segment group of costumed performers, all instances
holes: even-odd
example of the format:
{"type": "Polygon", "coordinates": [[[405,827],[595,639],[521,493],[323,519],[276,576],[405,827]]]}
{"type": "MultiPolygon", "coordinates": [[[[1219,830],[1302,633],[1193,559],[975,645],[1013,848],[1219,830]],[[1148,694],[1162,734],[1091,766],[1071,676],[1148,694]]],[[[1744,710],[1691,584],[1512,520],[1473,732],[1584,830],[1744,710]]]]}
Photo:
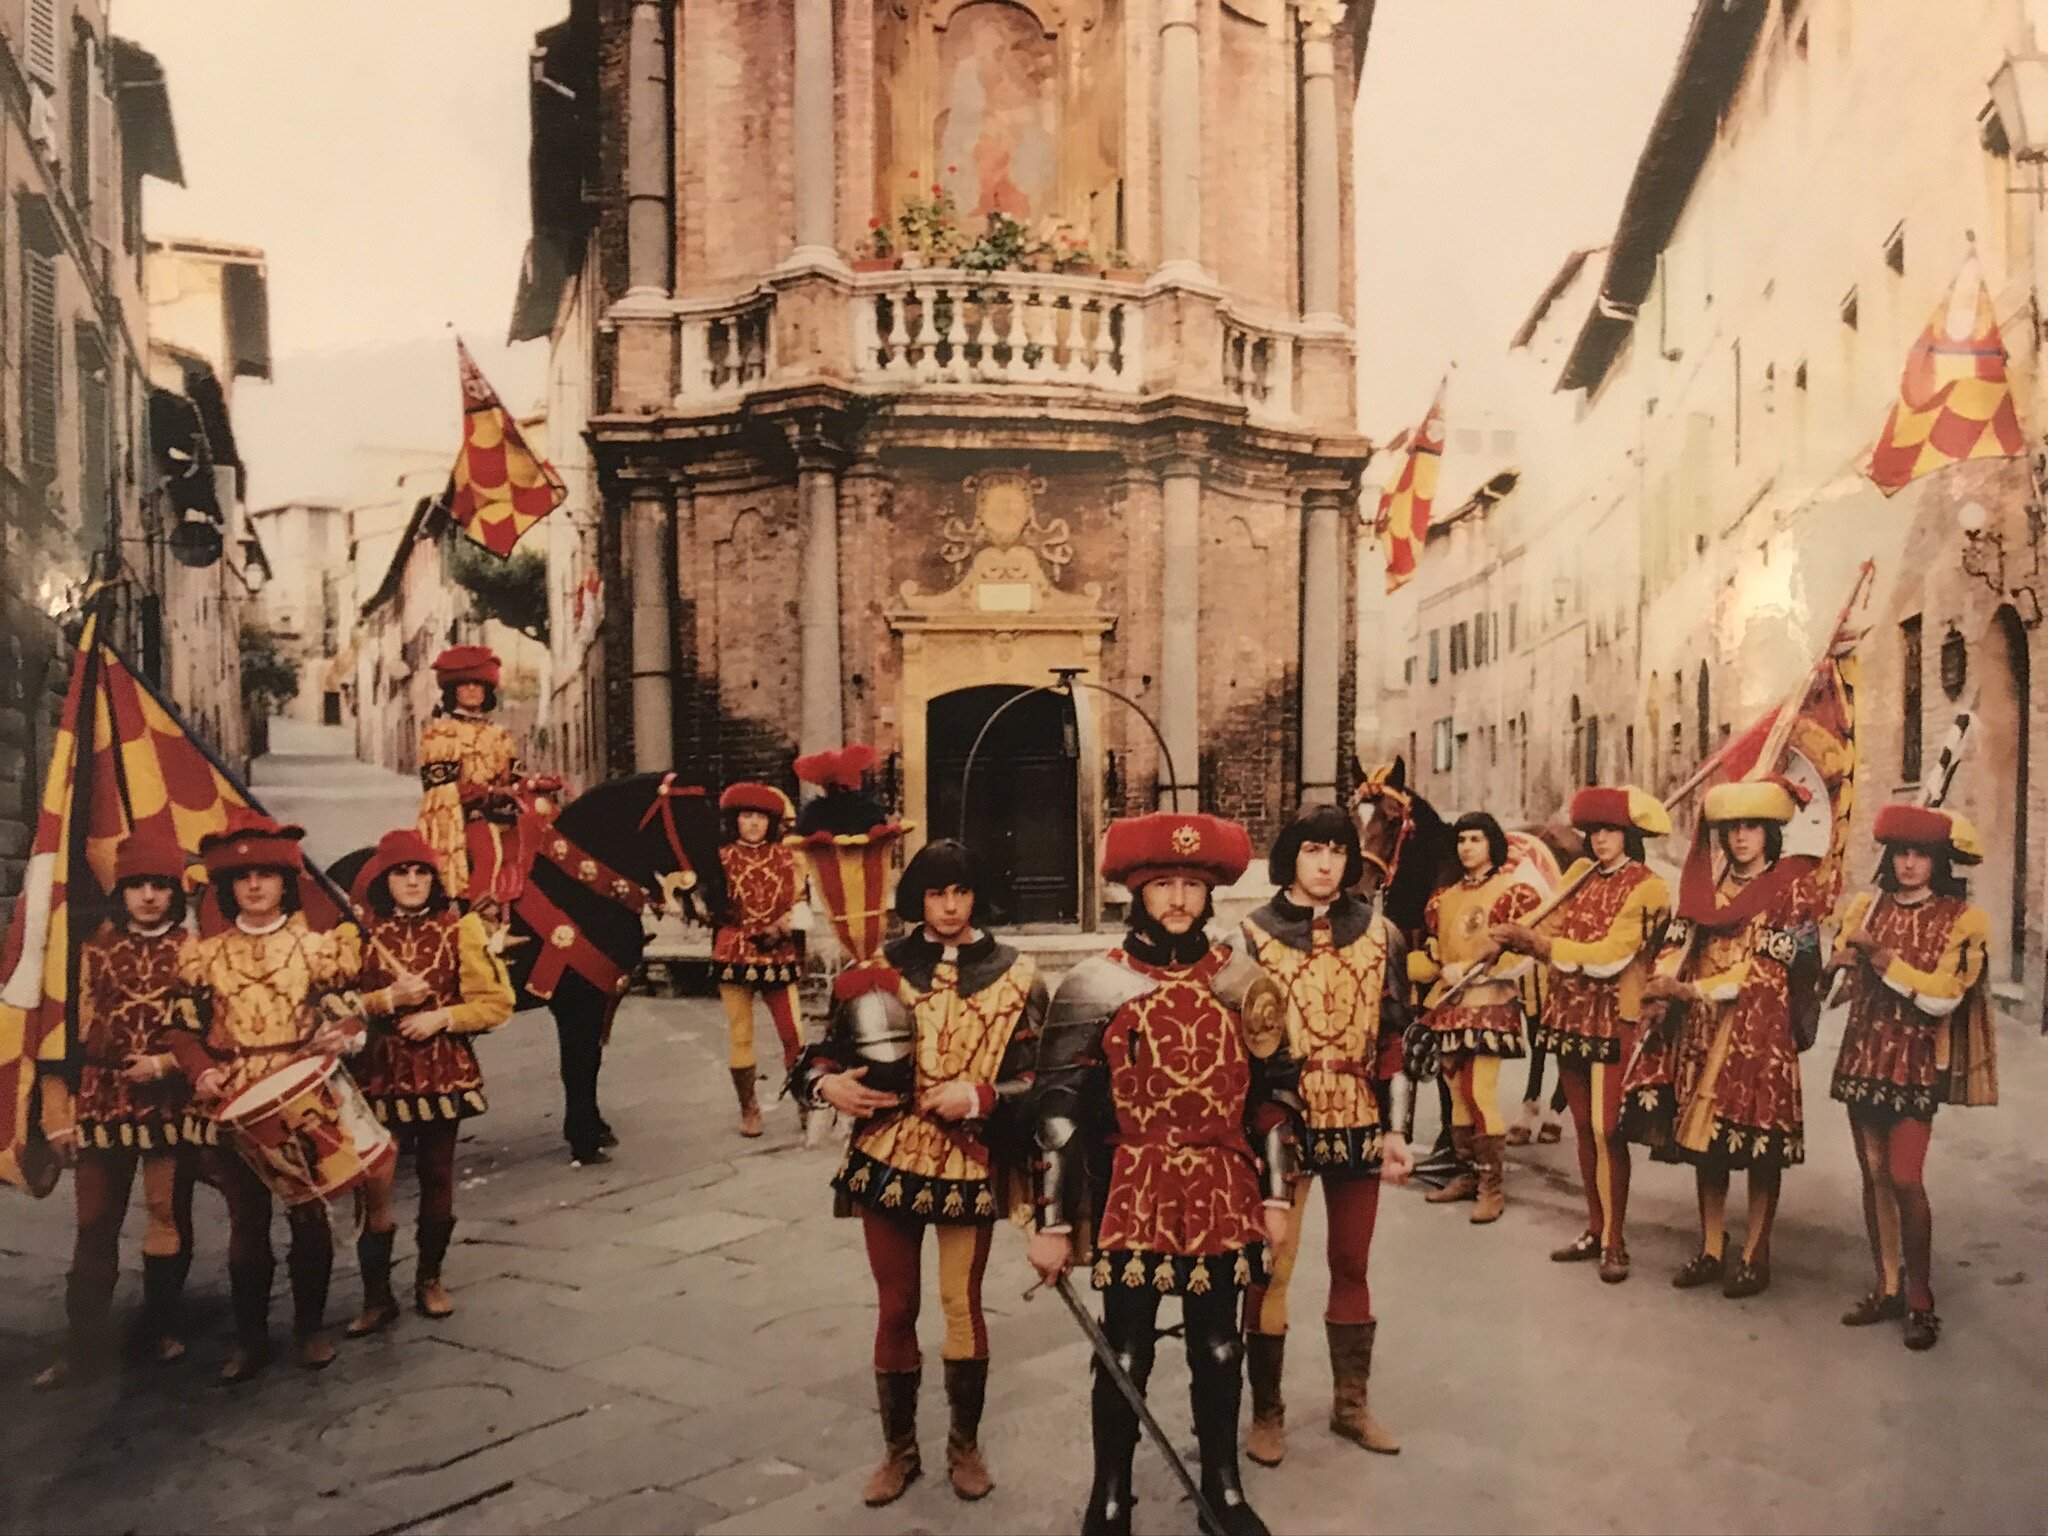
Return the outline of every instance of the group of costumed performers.
{"type": "MultiPolygon", "coordinates": [[[[420,1312],[439,1317],[453,1310],[439,1276],[453,1221],[455,1123],[484,1108],[482,1075],[465,1036],[500,1024],[512,1011],[512,989],[475,916],[458,914],[442,890],[434,850],[409,828],[385,837],[355,893],[371,914],[365,924],[314,925],[302,828],[239,809],[198,847],[217,922],[198,932],[186,921],[186,861],[181,849],[139,833],[116,851],[113,917],[81,945],[79,1029],[83,1058],[69,1126],[52,1131],[52,1142],[75,1149],[78,1232],[68,1293],[65,1349],[35,1384],[50,1388],[92,1375],[103,1361],[119,1229],[139,1162],[149,1219],[143,1241],[145,1301],[135,1348],[164,1362],[183,1355],[176,1314],[191,1255],[191,1188],[196,1179],[219,1189],[229,1213],[228,1269],[236,1343],[220,1374],[225,1383],[246,1380],[274,1356],[268,1316],[274,1275],[272,1190],[237,1150],[221,1112],[272,1073],[308,1059],[347,1059],[368,1103],[413,1146],[421,1189],[415,1297],[420,1312]]],[[[327,1204],[311,1199],[287,1205],[289,1273],[298,1361],[311,1369],[330,1363],[336,1351],[324,1328],[334,1245],[327,1204]]],[[[358,1246],[366,1297],[350,1335],[375,1331],[398,1315],[390,1290],[393,1158],[372,1166],[361,1186],[365,1219],[358,1246]]]]}

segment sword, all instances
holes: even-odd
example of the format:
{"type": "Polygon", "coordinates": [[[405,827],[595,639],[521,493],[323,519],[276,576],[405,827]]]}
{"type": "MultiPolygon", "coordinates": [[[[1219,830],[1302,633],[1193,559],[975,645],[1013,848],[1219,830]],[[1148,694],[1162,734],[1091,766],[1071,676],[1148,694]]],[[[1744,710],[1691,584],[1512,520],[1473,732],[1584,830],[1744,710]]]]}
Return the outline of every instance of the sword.
{"type": "MultiPolygon", "coordinates": [[[[1166,1434],[1149,1409],[1144,1394],[1123,1367],[1101,1327],[1073,1291],[1068,1274],[1063,1273],[1049,1283],[1065,1303],[1090,1344],[1098,1364],[1126,1400],[1172,1470],[1196,1510],[1203,1531],[1210,1536],[1226,1536],[1225,1529],[1166,1434]]],[[[1049,1282],[1042,1280],[1023,1295],[1025,1300],[1049,1282]]]]}

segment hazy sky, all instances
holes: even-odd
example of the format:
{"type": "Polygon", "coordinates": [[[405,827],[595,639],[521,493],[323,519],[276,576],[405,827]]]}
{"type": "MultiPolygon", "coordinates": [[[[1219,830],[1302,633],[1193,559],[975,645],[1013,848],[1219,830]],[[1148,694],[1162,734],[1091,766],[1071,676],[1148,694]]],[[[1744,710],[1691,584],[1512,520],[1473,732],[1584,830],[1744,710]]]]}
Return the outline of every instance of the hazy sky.
{"type": "MultiPolygon", "coordinates": [[[[236,405],[258,501],[354,494],[338,467],[355,446],[453,446],[457,408],[446,325],[459,325],[514,408],[531,406],[540,381],[541,348],[501,349],[527,228],[527,56],[533,32],[566,14],[566,0],[114,0],[116,29],[157,53],[166,66],[189,186],[149,189],[150,230],[259,244],[268,254],[277,384],[239,388],[236,405]]],[[[1500,349],[1570,247],[1606,240],[1694,0],[1379,0],[1360,102],[1358,171],[1364,424],[1377,437],[1413,422],[1447,361],[1500,349]]]]}
{"type": "Polygon", "coordinates": [[[1383,438],[1418,419],[1446,365],[1503,349],[1570,248],[1607,242],[1652,117],[1668,83],[1695,0],[1378,0],[1360,98],[1357,151],[1360,258],[1360,350],[1365,361],[1362,403],[1367,434],[1383,438]]]}

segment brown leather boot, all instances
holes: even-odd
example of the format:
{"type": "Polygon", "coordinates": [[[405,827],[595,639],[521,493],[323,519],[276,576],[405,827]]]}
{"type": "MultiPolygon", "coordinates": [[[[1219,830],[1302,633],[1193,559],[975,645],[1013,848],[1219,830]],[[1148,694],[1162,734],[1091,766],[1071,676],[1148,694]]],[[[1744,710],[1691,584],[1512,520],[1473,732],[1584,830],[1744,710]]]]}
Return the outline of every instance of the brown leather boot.
{"type": "Polygon", "coordinates": [[[1254,1462],[1270,1467],[1281,1465],[1285,1455],[1285,1408],[1282,1392],[1285,1334],[1249,1333],[1246,1337],[1246,1368],[1252,1403],[1252,1418],[1245,1442],[1245,1452],[1254,1462]]]}
{"type": "Polygon", "coordinates": [[[763,1122],[756,1098],[756,1068],[731,1068],[730,1072],[740,1108],[740,1135],[755,1139],[763,1134],[763,1122]]]}
{"type": "Polygon", "coordinates": [[[978,1429],[985,1401],[988,1365],[987,1358],[944,1361],[944,1382],[952,1419],[946,1448],[949,1479],[956,1496],[966,1501],[979,1500],[991,1491],[994,1484],[978,1444],[978,1429]]]}
{"type": "Polygon", "coordinates": [[[382,1330],[398,1320],[399,1308],[391,1287],[391,1262],[395,1231],[366,1231],[357,1240],[357,1252],[363,1290],[363,1306],[358,1316],[345,1326],[345,1335],[350,1338],[359,1338],[382,1330]]]}
{"type": "Polygon", "coordinates": [[[1504,1138],[1500,1136],[1479,1136],[1474,1139],[1474,1159],[1477,1169],[1478,1188],[1476,1204],[1468,1219],[1475,1224],[1492,1223],[1504,1213],[1504,1138]]]}
{"type": "Polygon", "coordinates": [[[218,1375],[222,1384],[233,1385],[249,1379],[268,1364],[275,1354],[268,1328],[269,1295],[275,1267],[270,1257],[244,1263],[230,1262],[228,1269],[237,1343],[218,1375]]]}
{"type": "MultiPolygon", "coordinates": [[[[1426,1203],[1439,1204],[1455,1203],[1476,1198],[1480,1186],[1476,1170],[1457,1174],[1449,1183],[1425,1196],[1426,1203]]],[[[1474,1159],[1475,1141],[1475,1128],[1454,1126],[1451,1133],[1454,1152],[1462,1165],[1471,1165],[1474,1159]]]]}
{"type": "Polygon", "coordinates": [[[916,1436],[916,1413],[922,1370],[902,1372],[876,1372],[877,1395],[885,1442],[885,1455],[864,1486],[863,1500],[869,1507],[878,1507],[895,1501],[921,1474],[921,1458],[916,1436]]]}
{"type": "Polygon", "coordinates": [[[416,1233],[418,1252],[415,1274],[414,1304],[420,1316],[438,1319],[452,1315],[455,1307],[441,1279],[442,1268],[454,1227],[453,1220],[434,1220],[422,1217],[417,1224],[416,1233]]]}
{"type": "Polygon", "coordinates": [[[1377,1323],[1370,1321],[1356,1324],[1326,1322],[1333,1373],[1333,1404],[1330,1428],[1334,1433],[1374,1453],[1397,1454],[1401,1449],[1399,1440],[1378,1421],[1368,1407],[1368,1388],[1377,1323]]]}

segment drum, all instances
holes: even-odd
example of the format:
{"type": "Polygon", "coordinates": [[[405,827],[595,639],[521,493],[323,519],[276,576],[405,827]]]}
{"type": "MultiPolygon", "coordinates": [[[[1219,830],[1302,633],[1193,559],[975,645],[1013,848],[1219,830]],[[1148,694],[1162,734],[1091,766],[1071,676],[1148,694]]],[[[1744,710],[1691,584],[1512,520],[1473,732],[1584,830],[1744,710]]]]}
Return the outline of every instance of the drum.
{"type": "Polygon", "coordinates": [[[294,1062],[264,1076],[225,1106],[217,1118],[231,1133],[238,1151],[261,1181],[288,1206],[336,1198],[395,1161],[396,1143],[338,1060],[321,1057],[294,1062]]]}

